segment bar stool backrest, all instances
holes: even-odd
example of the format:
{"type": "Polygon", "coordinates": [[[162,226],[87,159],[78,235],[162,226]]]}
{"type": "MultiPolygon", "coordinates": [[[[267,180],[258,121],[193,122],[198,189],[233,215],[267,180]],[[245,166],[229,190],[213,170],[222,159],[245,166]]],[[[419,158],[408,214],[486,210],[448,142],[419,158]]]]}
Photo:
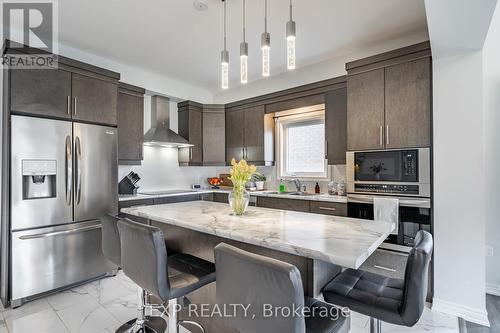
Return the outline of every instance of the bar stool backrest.
{"type": "Polygon", "coordinates": [[[128,219],[122,219],[118,222],[118,226],[121,243],[121,254],[122,268],[125,274],[139,286],[159,298],[165,301],[169,300],[170,291],[170,287],[167,270],[167,253],[164,236],[161,230],[155,227],[135,222],[128,219]]]}
{"type": "Polygon", "coordinates": [[[406,267],[404,282],[404,288],[403,303],[400,309],[403,321],[409,326],[413,326],[418,321],[422,314],[425,304],[428,285],[429,264],[432,256],[433,248],[433,239],[431,234],[421,229],[417,234],[414,242],[414,246],[410,251],[406,267]]]}
{"type": "Polygon", "coordinates": [[[117,266],[121,267],[121,245],[119,233],[117,223],[119,219],[111,215],[107,215],[101,218],[102,232],[102,250],[103,254],[106,258],[117,266]]]}
{"type": "Polygon", "coordinates": [[[247,252],[221,242],[215,249],[216,277],[216,293],[218,306],[239,304],[246,307],[250,305],[247,313],[240,307],[234,316],[228,316],[224,318],[225,322],[233,328],[242,332],[249,333],[276,332],[305,333],[305,321],[303,317],[281,312],[271,314],[270,311],[263,311],[271,306],[273,311],[284,308],[293,311],[293,307],[303,309],[304,303],[303,287],[300,272],[295,266],[273,259],[247,252]]]}

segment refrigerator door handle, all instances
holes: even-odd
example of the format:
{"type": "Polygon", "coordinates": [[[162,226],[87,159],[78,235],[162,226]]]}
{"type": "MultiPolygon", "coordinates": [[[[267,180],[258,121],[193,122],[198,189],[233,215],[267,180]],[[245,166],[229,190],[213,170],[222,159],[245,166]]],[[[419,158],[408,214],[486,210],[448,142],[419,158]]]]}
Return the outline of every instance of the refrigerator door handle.
{"type": "Polygon", "coordinates": [[[75,159],[76,167],[76,202],[77,206],[80,203],[81,199],[81,173],[82,175],[81,168],[81,147],[80,138],[76,137],[75,141],[75,145],[76,161],[75,159]]]}
{"type": "Polygon", "coordinates": [[[43,238],[52,237],[60,235],[66,235],[78,233],[102,228],[102,224],[97,224],[99,225],[95,225],[83,227],[75,229],[60,231],[56,231],[52,232],[35,234],[31,235],[20,236],[19,239],[22,240],[26,240],[43,238]]]}
{"type": "Polygon", "coordinates": [[[71,136],[67,136],[66,139],[66,162],[65,160],[66,166],[66,201],[68,205],[71,205],[72,199],[72,186],[73,180],[72,182],[73,177],[72,156],[72,149],[71,136]]]}

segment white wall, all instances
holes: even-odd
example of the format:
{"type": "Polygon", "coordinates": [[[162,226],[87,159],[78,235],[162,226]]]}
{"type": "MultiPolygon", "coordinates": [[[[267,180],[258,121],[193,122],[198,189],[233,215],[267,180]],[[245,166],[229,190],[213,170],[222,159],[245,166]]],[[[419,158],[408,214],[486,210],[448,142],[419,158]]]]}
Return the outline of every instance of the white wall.
{"type": "Polygon", "coordinates": [[[497,3],[497,8],[493,17],[483,50],[484,107],[485,113],[484,117],[485,163],[486,195],[485,195],[486,217],[486,242],[487,246],[493,246],[494,256],[486,258],[486,291],[500,296],[500,177],[500,132],[499,128],[500,122],[500,30],[500,3],[497,3]]]}
{"type": "Polygon", "coordinates": [[[485,304],[485,261],[484,257],[485,231],[485,184],[484,177],[483,128],[482,54],[477,52],[433,60],[433,68],[434,174],[434,236],[435,240],[434,259],[434,309],[457,315],[474,322],[485,323],[487,319],[485,304]]]}
{"type": "MultiPolygon", "coordinates": [[[[220,91],[215,94],[214,99],[214,103],[226,103],[257,96],[298,86],[344,75],[346,74],[345,67],[345,63],[395,49],[429,40],[427,33],[418,33],[402,38],[396,39],[383,43],[376,44],[350,53],[341,55],[323,62],[305,67],[301,67],[299,62],[296,70],[287,72],[266,78],[251,82],[245,85],[240,85],[225,91],[220,91]]],[[[258,58],[251,61],[260,61],[258,58]]]]}

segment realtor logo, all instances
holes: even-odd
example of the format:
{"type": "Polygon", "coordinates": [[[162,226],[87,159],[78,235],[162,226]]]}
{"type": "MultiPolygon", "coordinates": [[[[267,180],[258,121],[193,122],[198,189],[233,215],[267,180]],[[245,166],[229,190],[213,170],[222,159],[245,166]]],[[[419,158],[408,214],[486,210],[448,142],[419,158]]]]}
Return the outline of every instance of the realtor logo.
{"type": "Polygon", "coordinates": [[[49,0],[41,1],[33,0],[29,1],[9,0],[0,0],[1,5],[2,29],[2,39],[3,45],[7,39],[11,42],[6,47],[19,52],[9,52],[2,57],[2,63],[7,65],[12,68],[36,69],[48,66],[53,67],[57,66],[56,57],[52,54],[57,54],[57,2],[49,0]]]}

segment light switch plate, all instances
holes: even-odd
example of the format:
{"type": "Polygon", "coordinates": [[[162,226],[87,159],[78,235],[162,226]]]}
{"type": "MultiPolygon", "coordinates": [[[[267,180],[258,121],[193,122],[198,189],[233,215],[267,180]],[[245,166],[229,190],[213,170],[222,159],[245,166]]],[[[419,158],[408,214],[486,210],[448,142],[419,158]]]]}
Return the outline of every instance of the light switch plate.
{"type": "Polygon", "coordinates": [[[493,246],[488,246],[490,245],[486,246],[486,256],[489,257],[493,257],[494,255],[494,250],[493,246]]]}

